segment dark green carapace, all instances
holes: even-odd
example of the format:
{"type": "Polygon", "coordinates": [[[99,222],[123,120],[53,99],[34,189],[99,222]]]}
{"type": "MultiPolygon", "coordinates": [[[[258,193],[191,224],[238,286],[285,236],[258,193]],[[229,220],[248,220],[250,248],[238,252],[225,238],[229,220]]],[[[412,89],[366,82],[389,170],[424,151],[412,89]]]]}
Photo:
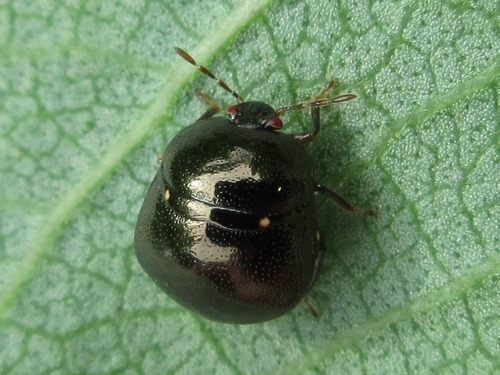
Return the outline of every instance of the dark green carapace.
{"type": "Polygon", "coordinates": [[[313,197],[315,188],[311,173],[311,161],[305,150],[292,138],[281,133],[239,128],[224,118],[214,117],[199,121],[181,131],[171,142],[164,154],[162,164],[148,192],[138,220],[135,240],[138,259],[148,273],[169,295],[180,303],[213,319],[237,323],[248,323],[270,319],[283,314],[299,302],[309,289],[315,277],[323,252],[318,240],[313,197]]]}
{"type": "MultiPolygon", "coordinates": [[[[314,205],[314,193],[318,191],[332,198],[345,208],[352,211],[356,210],[334,192],[317,183],[313,176],[313,163],[302,144],[312,140],[319,131],[320,107],[352,99],[355,95],[345,95],[325,100],[324,95],[333,86],[332,81],[312,101],[276,110],[262,102],[246,102],[222,81],[218,80],[219,85],[231,93],[240,102],[227,110],[228,117],[213,117],[219,108],[206,97],[201,98],[209,104],[207,112],[175,136],[165,150],[160,167],[150,187],[139,215],[135,235],[136,256],[148,275],[171,297],[184,306],[208,318],[223,322],[240,324],[262,322],[285,314],[304,298],[316,280],[323,258],[324,248],[316,220],[314,205]],[[313,128],[309,133],[291,135],[280,133],[282,113],[303,108],[311,109],[313,128]]],[[[179,54],[206,74],[214,77],[207,69],[199,65],[184,50],[176,49],[179,54]]]]}

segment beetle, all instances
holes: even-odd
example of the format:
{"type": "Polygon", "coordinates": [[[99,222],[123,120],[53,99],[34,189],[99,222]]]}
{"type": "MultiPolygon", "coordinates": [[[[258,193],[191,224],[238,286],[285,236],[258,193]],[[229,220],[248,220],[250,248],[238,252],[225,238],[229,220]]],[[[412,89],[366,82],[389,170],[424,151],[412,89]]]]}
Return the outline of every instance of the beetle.
{"type": "Polygon", "coordinates": [[[336,82],[330,81],[312,100],[276,110],[266,103],[255,101],[246,101],[223,81],[197,62],[185,50],[175,47],[177,54],[213,80],[236,99],[238,103],[227,108],[227,117],[215,117],[220,107],[200,91],[198,95],[209,107],[196,122],[180,131],[171,141],[164,152],[160,166],[148,191],[138,217],[135,235],[136,256],[143,269],[169,296],[185,307],[213,320],[229,323],[240,324],[263,322],[284,315],[304,298],[316,280],[324,257],[325,245],[318,228],[314,205],[314,194],[319,191],[346,210],[374,216],[375,211],[362,211],[349,203],[339,195],[316,181],[313,174],[313,160],[302,145],[313,140],[320,130],[320,108],[331,104],[345,102],[355,98],[352,93],[329,98],[324,97],[336,82]],[[288,111],[310,109],[312,124],[311,131],[298,134],[287,134],[279,132],[283,125],[281,118],[288,111]]]}

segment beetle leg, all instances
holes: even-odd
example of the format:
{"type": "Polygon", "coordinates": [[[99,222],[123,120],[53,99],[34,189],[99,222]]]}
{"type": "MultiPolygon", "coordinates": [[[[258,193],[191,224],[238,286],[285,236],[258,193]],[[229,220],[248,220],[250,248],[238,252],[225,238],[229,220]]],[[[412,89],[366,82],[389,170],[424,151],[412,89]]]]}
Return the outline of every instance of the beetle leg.
{"type": "Polygon", "coordinates": [[[201,120],[210,118],[220,111],[220,108],[218,104],[214,102],[211,98],[206,95],[203,91],[199,90],[196,94],[199,99],[204,103],[208,105],[208,107],[206,111],[198,118],[198,121],[201,120]]]}
{"type": "Polygon", "coordinates": [[[337,82],[334,80],[332,80],[328,82],[319,93],[312,98],[311,102],[313,102],[323,98],[327,93],[330,89],[337,85],[337,82]]]}
{"type": "Polygon", "coordinates": [[[313,305],[310,301],[307,295],[303,299],[303,301],[314,319],[319,319],[320,315],[319,311],[313,305]]]}
{"type": "Polygon", "coordinates": [[[352,205],[340,195],[326,187],[316,182],[316,191],[317,191],[323,194],[327,197],[333,200],[343,209],[347,211],[358,213],[368,216],[377,216],[377,210],[364,210],[352,205]]]}
{"type": "Polygon", "coordinates": [[[343,95],[330,99],[324,99],[324,96],[338,83],[332,79],[323,87],[321,91],[317,94],[308,102],[299,104],[288,108],[293,109],[301,109],[307,107],[311,107],[312,130],[308,132],[299,134],[292,136],[300,143],[306,143],[311,142],[320,131],[320,107],[343,101],[352,100],[355,96],[351,94],[343,95]]]}
{"type": "Polygon", "coordinates": [[[320,130],[320,108],[318,107],[311,107],[311,114],[312,124],[313,126],[311,131],[309,132],[293,135],[294,139],[300,143],[307,143],[312,141],[319,132],[320,130]]]}

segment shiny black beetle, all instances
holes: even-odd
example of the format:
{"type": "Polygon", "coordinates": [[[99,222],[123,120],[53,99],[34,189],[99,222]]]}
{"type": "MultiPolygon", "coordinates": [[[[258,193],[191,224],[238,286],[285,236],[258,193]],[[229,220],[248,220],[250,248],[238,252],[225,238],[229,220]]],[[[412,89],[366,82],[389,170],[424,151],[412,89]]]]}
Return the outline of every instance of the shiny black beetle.
{"type": "Polygon", "coordinates": [[[316,280],[324,254],[324,245],[318,229],[314,205],[314,192],[321,192],[345,209],[373,215],[373,211],[360,211],[334,192],[316,182],[313,176],[313,161],[301,145],[312,140],[320,130],[320,107],[353,99],[356,95],[348,94],[330,98],[323,98],[334,82],[330,82],[311,101],[275,110],[264,102],[246,101],[181,48],[174,48],[178,54],[214,80],[237,99],[238,103],[228,108],[228,117],[213,117],[219,110],[218,106],[201,93],[200,98],[208,104],[208,110],[193,124],[180,131],[172,140],[164,152],[161,165],[149,189],[139,215],[135,235],[136,256],[148,275],[175,300],[186,307],[206,317],[217,321],[240,324],[262,322],[285,314],[304,298],[316,280]],[[282,125],[280,117],[287,111],[310,108],[312,120],[312,130],[306,133],[291,135],[278,132],[282,125]]]}

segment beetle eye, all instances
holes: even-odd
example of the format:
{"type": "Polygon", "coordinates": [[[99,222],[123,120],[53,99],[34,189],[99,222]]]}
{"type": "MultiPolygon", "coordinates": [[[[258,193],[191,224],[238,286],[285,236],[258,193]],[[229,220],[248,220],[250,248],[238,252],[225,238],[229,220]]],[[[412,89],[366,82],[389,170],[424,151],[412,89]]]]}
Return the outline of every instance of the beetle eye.
{"type": "Polygon", "coordinates": [[[227,114],[231,122],[240,127],[256,129],[271,129],[269,130],[281,129],[283,125],[278,115],[274,109],[265,103],[252,101],[231,105],[227,110],[227,114]]]}
{"type": "Polygon", "coordinates": [[[227,111],[227,115],[229,116],[231,120],[234,120],[240,112],[238,109],[238,105],[233,105],[229,107],[228,107],[227,111]]]}
{"type": "Polygon", "coordinates": [[[281,129],[283,125],[282,121],[281,120],[278,116],[275,116],[271,117],[263,119],[262,123],[264,127],[264,128],[275,129],[281,129]]]}

